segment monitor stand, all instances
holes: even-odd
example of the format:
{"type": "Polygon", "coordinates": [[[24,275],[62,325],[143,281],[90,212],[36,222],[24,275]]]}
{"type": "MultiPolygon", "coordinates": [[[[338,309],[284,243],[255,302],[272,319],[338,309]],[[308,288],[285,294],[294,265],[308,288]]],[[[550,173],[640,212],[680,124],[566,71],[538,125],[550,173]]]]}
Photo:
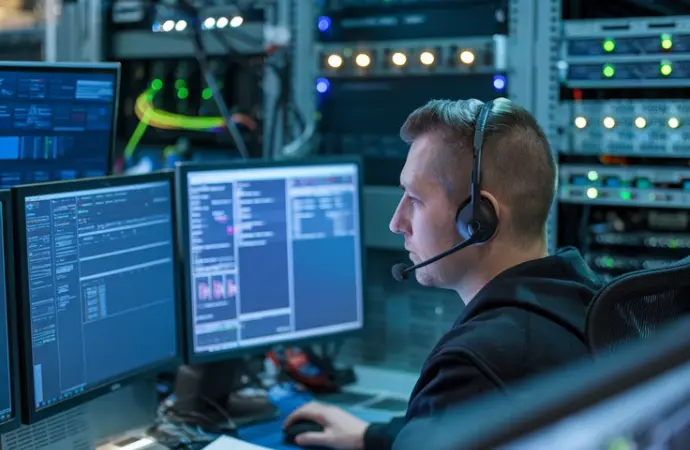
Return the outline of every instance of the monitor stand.
{"type": "MultiPolygon", "coordinates": [[[[178,368],[175,383],[174,393],[175,397],[174,410],[182,416],[204,418],[203,422],[211,422],[219,426],[230,423],[238,427],[258,422],[263,422],[273,420],[279,416],[279,409],[272,404],[265,392],[256,392],[247,393],[241,392],[249,386],[244,378],[256,379],[255,375],[249,373],[244,360],[231,360],[222,362],[194,366],[182,365],[178,368]]],[[[228,433],[235,430],[227,430],[228,433]]]]}

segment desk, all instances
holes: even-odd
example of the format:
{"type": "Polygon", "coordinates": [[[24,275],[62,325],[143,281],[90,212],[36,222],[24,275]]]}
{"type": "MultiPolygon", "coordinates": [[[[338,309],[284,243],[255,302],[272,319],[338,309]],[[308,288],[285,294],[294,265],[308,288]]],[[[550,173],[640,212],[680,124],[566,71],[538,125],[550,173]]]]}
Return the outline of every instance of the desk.
{"type": "MultiPolygon", "coordinates": [[[[417,378],[416,374],[388,370],[369,367],[356,367],[355,371],[358,379],[357,383],[347,387],[346,392],[360,393],[406,399],[409,395],[417,378]]],[[[281,417],[274,421],[253,425],[240,430],[238,437],[254,444],[278,450],[294,450],[294,447],[283,444],[282,422],[293,410],[312,399],[310,394],[291,394],[274,400],[281,413],[281,417]]],[[[337,406],[341,406],[350,412],[368,422],[384,422],[405,412],[401,411],[387,411],[373,407],[347,405],[335,403],[337,406]]]]}
{"type": "MultiPolygon", "coordinates": [[[[404,414],[406,403],[417,379],[417,374],[370,367],[354,367],[358,382],[344,388],[345,395],[339,396],[342,401],[328,401],[333,404],[341,407],[368,422],[385,422],[396,416],[404,414]],[[393,398],[398,400],[387,404],[377,401],[382,398],[393,398]],[[348,394],[360,400],[347,402],[348,394]]],[[[280,417],[272,421],[241,428],[238,433],[239,438],[251,443],[265,447],[280,450],[295,450],[296,448],[283,444],[282,423],[290,412],[314,398],[309,394],[289,392],[277,388],[270,391],[272,399],[280,411],[280,417]]],[[[145,429],[153,418],[146,416],[145,422],[129,426],[129,430],[116,436],[111,436],[100,446],[98,450],[116,450],[122,447],[114,444],[127,438],[141,438],[145,433],[145,429]]],[[[109,404],[108,408],[103,409],[110,414],[116,410],[121,414],[130,414],[137,396],[132,394],[130,400],[131,405],[122,403],[123,396],[116,397],[117,402],[109,404]]],[[[155,402],[155,395],[151,395],[151,401],[155,402]]],[[[150,409],[156,409],[153,402],[150,409]]],[[[98,420],[109,420],[106,418],[98,420]]]]}

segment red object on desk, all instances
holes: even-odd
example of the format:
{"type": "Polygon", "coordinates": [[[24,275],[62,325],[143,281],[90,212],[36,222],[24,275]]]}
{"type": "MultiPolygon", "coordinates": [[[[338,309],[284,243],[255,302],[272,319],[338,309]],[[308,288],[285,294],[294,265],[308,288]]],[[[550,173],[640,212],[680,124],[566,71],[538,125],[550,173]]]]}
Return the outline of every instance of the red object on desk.
{"type": "Polygon", "coordinates": [[[338,392],[341,389],[334,379],[334,375],[329,364],[317,357],[314,353],[305,351],[300,348],[290,348],[280,351],[270,351],[267,356],[283,374],[292,380],[302,385],[310,391],[317,394],[338,392]]]}

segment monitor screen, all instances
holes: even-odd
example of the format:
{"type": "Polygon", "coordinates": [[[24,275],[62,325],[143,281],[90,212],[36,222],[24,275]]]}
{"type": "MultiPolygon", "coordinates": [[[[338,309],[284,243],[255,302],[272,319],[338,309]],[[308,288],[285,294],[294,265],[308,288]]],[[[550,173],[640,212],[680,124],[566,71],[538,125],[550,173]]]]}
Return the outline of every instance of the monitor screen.
{"type": "Polygon", "coordinates": [[[33,412],[40,412],[103,386],[117,387],[125,378],[173,359],[178,355],[177,305],[176,301],[172,185],[170,173],[120,178],[112,181],[88,180],[20,188],[20,193],[18,203],[24,212],[22,245],[25,250],[20,268],[23,272],[23,308],[28,309],[29,323],[24,323],[24,337],[32,343],[28,359],[33,412]]]}
{"type": "Polygon", "coordinates": [[[119,64],[74,65],[70,64],[0,63],[0,189],[17,185],[106,175],[110,169],[116,117],[119,79],[119,64]]]}
{"type": "Polygon", "coordinates": [[[4,202],[0,202],[0,364],[0,430],[4,425],[13,420],[16,414],[13,407],[15,403],[13,384],[13,376],[11,368],[13,363],[10,351],[10,334],[8,318],[8,311],[7,280],[6,276],[7,264],[4,234],[5,234],[6,209],[9,206],[4,202]]]}
{"type": "Polygon", "coordinates": [[[242,348],[338,333],[362,328],[363,320],[359,166],[355,163],[253,167],[247,166],[222,169],[183,167],[177,181],[186,183],[182,211],[186,228],[182,235],[187,264],[188,321],[192,358],[242,348]]]}

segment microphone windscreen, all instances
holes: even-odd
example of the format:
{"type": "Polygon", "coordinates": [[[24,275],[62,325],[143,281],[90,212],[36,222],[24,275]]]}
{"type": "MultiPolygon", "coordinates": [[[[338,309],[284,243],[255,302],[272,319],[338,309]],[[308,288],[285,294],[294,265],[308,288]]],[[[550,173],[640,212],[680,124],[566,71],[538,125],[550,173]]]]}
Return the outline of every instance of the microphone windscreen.
{"type": "Polygon", "coordinates": [[[405,272],[407,265],[403,263],[393,265],[391,270],[393,278],[397,281],[401,281],[407,278],[407,272],[405,272]]]}

